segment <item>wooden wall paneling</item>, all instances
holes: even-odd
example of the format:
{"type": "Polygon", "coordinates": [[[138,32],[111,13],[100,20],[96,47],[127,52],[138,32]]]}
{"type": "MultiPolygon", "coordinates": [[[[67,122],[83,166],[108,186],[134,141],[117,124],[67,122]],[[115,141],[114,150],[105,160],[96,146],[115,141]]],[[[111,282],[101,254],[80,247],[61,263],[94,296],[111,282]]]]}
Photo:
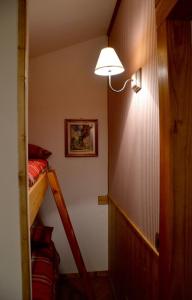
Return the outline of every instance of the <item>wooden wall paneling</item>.
{"type": "Polygon", "coordinates": [[[110,45],[116,49],[125,67],[125,74],[113,79],[114,85],[120,86],[125,78],[142,66],[142,83],[143,87],[139,93],[134,94],[129,85],[124,93],[116,94],[109,91],[108,107],[109,127],[109,194],[111,198],[116,200],[117,206],[110,200],[109,209],[109,268],[117,300],[127,300],[145,299],[149,300],[158,299],[158,254],[154,248],[155,234],[159,229],[159,112],[157,70],[157,58],[155,20],[155,1],[147,0],[122,0],[109,37],[110,45]]]}
{"type": "Polygon", "coordinates": [[[192,153],[192,87],[191,83],[192,77],[192,57],[191,34],[191,24],[187,21],[167,21],[168,46],[169,66],[169,79],[171,102],[171,122],[172,126],[170,134],[173,160],[173,183],[172,190],[174,202],[173,203],[173,230],[172,261],[171,275],[172,277],[172,284],[171,299],[192,299],[192,238],[191,240],[192,232],[192,153]]]}
{"type": "Polygon", "coordinates": [[[157,69],[157,55],[156,42],[155,19],[155,10],[153,1],[126,0],[122,1],[109,39],[110,45],[116,49],[125,67],[125,74],[113,78],[114,86],[121,86],[124,79],[132,73],[142,66],[142,82],[143,88],[137,94],[132,91],[129,85],[123,93],[114,93],[109,91],[108,109],[109,129],[109,195],[113,198],[118,199],[120,207],[129,212],[129,216],[141,229],[147,238],[155,244],[155,235],[159,230],[159,111],[157,69]]]}
{"type": "Polygon", "coordinates": [[[171,176],[172,164],[170,145],[170,141],[169,137],[171,125],[171,120],[170,113],[171,115],[168,75],[168,67],[167,38],[166,25],[167,24],[163,23],[158,30],[158,60],[159,66],[158,70],[159,80],[160,111],[160,241],[160,274],[166,273],[166,276],[160,276],[160,286],[162,287],[160,291],[161,293],[160,299],[166,299],[163,295],[168,294],[167,288],[171,282],[171,277],[170,264],[172,249],[172,237],[171,233],[173,230],[173,225],[171,221],[172,219],[173,202],[171,190],[171,184],[172,180],[171,176]]]}
{"type": "MultiPolygon", "coordinates": [[[[115,223],[116,218],[115,215],[116,210],[114,209],[113,209],[111,201],[109,201],[108,204],[108,248],[108,262],[109,268],[110,278],[114,280],[116,271],[116,260],[114,255],[115,253],[115,246],[116,236],[115,238],[116,233],[115,228],[116,228],[115,223]]],[[[114,287],[114,285],[112,285],[114,294],[115,294],[116,297],[116,291],[114,287]]]]}
{"type": "Polygon", "coordinates": [[[27,300],[31,299],[31,283],[30,276],[29,241],[28,211],[27,190],[26,157],[26,81],[25,77],[26,73],[26,0],[19,0],[18,29],[19,34],[18,37],[18,102],[18,142],[19,164],[19,183],[20,205],[20,216],[21,238],[21,248],[22,270],[22,284],[23,300],[27,300]]]}
{"type": "Polygon", "coordinates": [[[192,177],[192,140],[191,136],[192,120],[192,95],[191,80],[192,76],[191,43],[191,26],[190,22],[169,20],[164,22],[158,30],[159,81],[160,101],[161,160],[161,177],[160,192],[161,196],[160,205],[160,299],[166,299],[183,300],[192,298],[192,244],[191,240],[192,228],[192,216],[191,212],[192,194],[192,187],[191,183],[192,177]]]}
{"type": "Polygon", "coordinates": [[[122,300],[127,299],[137,300],[138,299],[154,300],[158,299],[158,253],[150,246],[139,232],[130,222],[114,202],[110,198],[109,205],[109,266],[109,270],[115,292],[116,299],[122,300]]]}

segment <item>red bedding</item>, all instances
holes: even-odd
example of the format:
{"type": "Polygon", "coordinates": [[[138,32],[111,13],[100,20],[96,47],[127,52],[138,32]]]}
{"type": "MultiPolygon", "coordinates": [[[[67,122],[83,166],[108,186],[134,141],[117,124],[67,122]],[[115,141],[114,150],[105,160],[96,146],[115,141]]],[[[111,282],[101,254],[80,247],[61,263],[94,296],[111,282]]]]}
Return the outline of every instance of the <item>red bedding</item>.
{"type": "Polygon", "coordinates": [[[29,160],[28,163],[28,172],[29,186],[32,186],[37,180],[40,174],[44,172],[47,168],[48,167],[48,163],[47,160],[37,159],[35,160],[29,160]]]}
{"type": "Polygon", "coordinates": [[[58,277],[58,270],[59,260],[60,262],[59,256],[54,246],[54,244],[51,240],[51,243],[42,247],[32,250],[32,299],[35,300],[54,300],[55,298],[56,284],[58,277]]]}

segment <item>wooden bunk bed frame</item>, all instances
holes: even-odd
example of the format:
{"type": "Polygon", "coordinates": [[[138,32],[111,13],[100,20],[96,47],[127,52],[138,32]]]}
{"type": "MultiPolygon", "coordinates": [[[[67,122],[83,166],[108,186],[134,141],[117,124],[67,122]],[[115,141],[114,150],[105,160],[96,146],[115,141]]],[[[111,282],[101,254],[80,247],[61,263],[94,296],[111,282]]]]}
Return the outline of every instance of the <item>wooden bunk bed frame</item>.
{"type": "Polygon", "coordinates": [[[55,172],[54,170],[49,170],[39,176],[38,180],[29,190],[29,216],[30,228],[33,223],[43,202],[48,186],[50,186],[52,191],[53,195],[63,226],[75,261],[77,266],[78,271],[82,279],[84,290],[85,295],[87,300],[94,300],[94,296],[91,279],[86,269],[80,250],[70,219],[65,203],[63,195],[55,172]]]}
{"type": "Polygon", "coordinates": [[[40,175],[38,179],[35,183],[29,190],[29,216],[30,228],[33,223],[43,202],[45,195],[46,192],[48,188],[48,179],[47,172],[40,175]]]}

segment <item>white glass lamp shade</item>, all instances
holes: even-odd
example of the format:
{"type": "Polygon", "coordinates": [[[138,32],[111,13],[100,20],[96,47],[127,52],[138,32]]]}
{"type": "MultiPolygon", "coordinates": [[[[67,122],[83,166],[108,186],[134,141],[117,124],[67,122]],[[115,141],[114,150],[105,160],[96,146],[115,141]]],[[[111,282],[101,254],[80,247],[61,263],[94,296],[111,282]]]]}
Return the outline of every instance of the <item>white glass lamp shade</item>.
{"type": "Polygon", "coordinates": [[[95,72],[96,75],[105,76],[110,76],[122,73],[124,70],[123,66],[121,62],[114,49],[110,47],[106,47],[101,50],[98,60],[96,65],[95,72]]]}

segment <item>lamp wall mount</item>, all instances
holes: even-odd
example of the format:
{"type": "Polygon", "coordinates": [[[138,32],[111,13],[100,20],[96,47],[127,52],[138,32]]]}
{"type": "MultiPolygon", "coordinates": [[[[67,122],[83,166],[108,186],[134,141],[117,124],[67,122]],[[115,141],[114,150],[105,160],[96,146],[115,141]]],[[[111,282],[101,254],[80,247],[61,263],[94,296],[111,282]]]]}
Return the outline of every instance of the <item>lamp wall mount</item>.
{"type": "Polygon", "coordinates": [[[126,80],[122,88],[118,90],[113,88],[112,85],[111,80],[111,76],[110,74],[108,78],[109,80],[109,86],[111,90],[117,93],[122,92],[125,88],[128,82],[132,81],[132,79],[130,78],[126,80]]]}
{"type": "Polygon", "coordinates": [[[136,93],[140,91],[142,87],[142,69],[140,68],[132,75],[131,82],[131,86],[132,88],[136,93]]]}
{"type": "Polygon", "coordinates": [[[142,72],[141,68],[139,69],[133,74],[131,78],[127,79],[124,83],[123,87],[122,88],[118,90],[113,88],[112,85],[111,81],[111,77],[110,73],[108,77],[109,81],[109,86],[111,90],[117,93],[119,93],[123,91],[125,90],[123,89],[125,89],[128,82],[131,82],[131,87],[134,91],[136,93],[140,91],[142,87],[142,81],[141,83],[142,76],[142,72]]]}
{"type": "Polygon", "coordinates": [[[126,80],[122,88],[118,90],[117,90],[112,87],[111,80],[111,76],[113,76],[121,73],[124,72],[124,68],[117,54],[114,49],[110,47],[106,47],[101,50],[95,69],[95,74],[101,76],[108,76],[109,80],[109,86],[111,90],[118,93],[118,92],[122,92],[125,88],[128,82],[131,82],[131,86],[133,90],[137,93],[141,88],[141,80],[142,82],[141,73],[141,69],[140,69],[135,73],[134,73],[132,77],[126,80]]]}

